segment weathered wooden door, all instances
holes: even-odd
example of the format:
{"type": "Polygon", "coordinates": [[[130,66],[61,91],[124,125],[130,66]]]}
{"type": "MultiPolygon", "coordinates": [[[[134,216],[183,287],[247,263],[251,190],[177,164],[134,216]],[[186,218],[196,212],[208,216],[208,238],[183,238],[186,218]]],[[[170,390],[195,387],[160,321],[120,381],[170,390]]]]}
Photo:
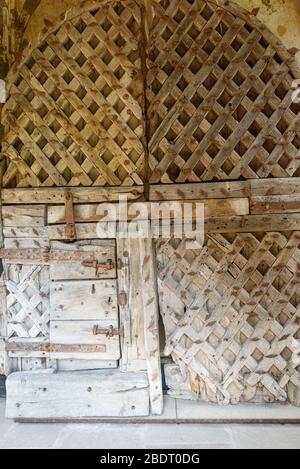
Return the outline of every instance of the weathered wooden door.
{"type": "MultiPolygon", "coordinates": [[[[150,201],[205,200],[207,241],[200,254],[186,250],[169,240],[156,246],[161,308],[172,357],[193,380],[193,389],[201,396],[224,402],[255,399],[257,388],[269,400],[286,400],[287,394],[299,388],[299,367],[295,350],[299,350],[299,252],[299,188],[290,189],[299,185],[299,105],[292,101],[293,82],[300,75],[294,59],[252,15],[222,0],[150,0],[145,2],[127,1],[82,3],[45,31],[37,47],[26,50],[19,65],[13,68],[9,78],[9,98],[3,112],[5,131],[3,154],[6,158],[3,179],[3,206],[11,204],[14,191],[31,205],[33,193],[38,194],[40,207],[34,208],[35,224],[20,230],[28,218],[19,218],[15,225],[6,220],[4,239],[13,238],[19,245],[21,237],[64,239],[64,190],[57,192],[51,188],[72,187],[78,239],[95,239],[97,222],[96,203],[118,201],[118,194],[128,193],[133,201],[141,195],[150,201]],[[47,227],[44,231],[44,214],[47,210],[47,227]],[[58,205],[56,215],[49,204],[58,205]]],[[[38,301],[38,315],[30,305],[25,315],[23,306],[11,310],[22,322],[23,329],[17,324],[19,337],[48,337],[45,322],[50,321],[50,350],[59,368],[83,366],[115,366],[118,359],[118,337],[93,336],[94,325],[105,330],[105,310],[112,316],[108,327],[117,325],[117,312],[105,306],[98,317],[99,289],[112,287],[115,275],[99,277],[95,271],[77,264],[73,269],[77,277],[61,272],[57,278],[51,273],[50,316],[48,320],[45,288],[38,297],[33,291],[32,306],[38,301]],[[70,305],[70,290],[76,291],[76,302],[70,305]],[[102,348],[95,361],[92,347],[102,348]]],[[[144,366],[145,354],[138,354],[137,335],[146,343],[148,371],[155,358],[150,385],[158,395],[161,390],[160,383],[153,385],[159,369],[156,334],[155,311],[154,294],[143,294],[153,276],[147,239],[139,251],[133,247],[130,262],[139,269],[124,268],[123,284],[134,283],[139,275],[144,287],[124,313],[125,337],[122,353],[123,369],[144,366]],[[145,313],[145,324],[133,318],[140,305],[145,313]],[[145,337],[139,332],[144,327],[145,337]]],[[[128,248],[122,252],[128,261],[128,248]]],[[[43,275],[39,280],[44,289],[43,275]]]]}
{"type": "Polygon", "coordinates": [[[57,366],[64,369],[117,368],[120,355],[120,339],[117,285],[115,261],[115,240],[107,241],[81,241],[70,244],[59,242],[52,242],[51,251],[70,251],[70,259],[77,254],[77,260],[60,261],[51,261],[50,269],[50,357],[59,361],[57,366]],[[91,256],[94,260],[90,262],[80,260],[78,257],[91,256]]]}

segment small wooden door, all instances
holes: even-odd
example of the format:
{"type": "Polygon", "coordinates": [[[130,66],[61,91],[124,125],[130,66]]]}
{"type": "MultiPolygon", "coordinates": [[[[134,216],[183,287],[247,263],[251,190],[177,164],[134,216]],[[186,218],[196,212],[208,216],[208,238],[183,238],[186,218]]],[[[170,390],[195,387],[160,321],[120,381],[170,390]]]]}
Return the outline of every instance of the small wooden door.
{"type": "Polygon", "coordinates": [[[114,240],[106,240],[104,241],[82,241],[70,244],[55,242],[51,242],[51,251],[55,250],[70,251],[70,259],[66,261],[52,261],[50,265],[50,338],[51,350],[50,355],[52,359],[58,360],[58,369],[117,368],[120,357],[120,337],[109,333],[95,334],[95,329],[119,331],[118,298],[116,272],[116,249],[114,240]],[[86,253],[94,259],[89,265],[77,259],[71,260],[73,252],[86,253]],[[104,265],[111,265],[108,269],[104,265]]]}

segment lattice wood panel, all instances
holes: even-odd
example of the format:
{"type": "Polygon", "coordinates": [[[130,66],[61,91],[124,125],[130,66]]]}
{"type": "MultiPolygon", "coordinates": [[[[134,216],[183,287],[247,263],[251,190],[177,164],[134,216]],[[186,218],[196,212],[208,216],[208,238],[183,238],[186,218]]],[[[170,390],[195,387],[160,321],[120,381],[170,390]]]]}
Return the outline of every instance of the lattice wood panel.
{"type": "Polygon", "coordinates": [[[63,21],[57,29],[50,32],[38,47],[32,50],[13,78],[10,90],[10,97],[4,111],[5,139],[2,150],[10,162],[4,177],[4,186],[122,185],[140,184],[142,180],[144,160],[143,125],[142,117],[143,99],[143,79],[141,75],[141,60],[139,55],[140,9],[134,1],[124,0],[103,5],[86,10],[80,5],[74,18],[63,21]]]}
{"type": "Polygon", "coordinates": [[[300,388],[300,236],[299,232],[251,233],[208,236],[204,248],[200,251],[185,250],[185,241],[164,240],[157,242],[157,249],[160,307],[166,331],[166,352],[170,354],[190,381],[193,392],[201,399],[222,403],[256,400],[279,401],[287,400],[288,387],[300,388]]]}
{"type": "Polygon", "coordinates": [[[300,76],[295,60],[253,16],[227,2],[208,0],[149,0],[142,2],[127,0],[109,2],[100,0],[79,5],[48,31],[38,47],[30,50],[20,66],[13,68],[9,100],[4,111],[5,137],[3,152],[9,162],[2,182],[9,187],[143,184],[145,178],[154,183],[299,176],[299,152],[300,148],[299,115],[300,106],[291,102],[293,79],[300,76]],[[145,16],[141,7],[145,4],[145,16]]]}
{"type": "Polygon", "coordinates": [[[49,288],[50,284],[49,277],[49,269],[47,266],[35,265],[22,265],[8,264],[6,268],[6,287],[8,292],[7,297],[7,331],[8,337],[32,338],[41,337],[49,337],[49,322],[50,318],[49,303],[49,288]]]}
{"type": "Polygon", "coordinates": [[[154,3],[155,12],[149,43],[147,89],[149,105],[149,118],[151,182],[173,182],[245,179],[251,178],[300,176],[299,155],[300,145],[299,116],[300,106],[291,102],[292,81],[300,74],[290,55],[254,17],[233,4],[207,0],[161,0],[154,3]]]}

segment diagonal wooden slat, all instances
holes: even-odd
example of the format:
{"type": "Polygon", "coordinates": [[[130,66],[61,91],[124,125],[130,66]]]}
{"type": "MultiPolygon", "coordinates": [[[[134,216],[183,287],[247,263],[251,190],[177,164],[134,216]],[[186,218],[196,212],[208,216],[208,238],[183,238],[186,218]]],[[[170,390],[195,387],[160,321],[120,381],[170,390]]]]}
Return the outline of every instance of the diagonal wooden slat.
{"type": "Polygon", "coordinates": [[[291,66],[292,60],[264,30],[259,28],[255,19],[249,15],[237,15],[237,9],[227,3],[225,7],[208,0],[175,2],[160,0],[155,8],[149,44],[147,85],[150,125],[150,153],[151,181],[156,183],[187,182],[260,177],[287,177],[296,173],[299,167],[299,106],[291,102],[292,83],[295,71],[291,66]],[[186,18],[190,18],[188,27],[186,18]]]}
{"type": "Polygon", "coordinates": [[[92,2],[89,8],[75,10],[61,22],[59,27],[48,33],[37,47],[33,48],[18,70],[18,78],[12,76],[11,96],[4,109],[4,121],[6,128],[5,154],[10,162],[10,156],[15,149],[15,157],[9,165],[4,178],[5,184],[18,187],[28,185],[35,186],[100,185],[128,185],[143,184],[145,144],[143,116],[143,81],[139,43],[141,32],[141,7],[134,1],[124,0],[117,2],[92,2]]]}
{"type": "Polygon", "coordinates": [[[228,235],[209,235],[203,249],[199,252],[186,250],[182,241],[173,239],[157,241],[157,251],[160,307],[166,331],[166,353],[171,353],[174,361],[184,368],[189,377],[192,389],[201,399],[217,402],[233,403],[245,400],[255,400],[282,401],[287,400],[289,383],[298,383],[300,378],[299,371],[295,357],[299,351],[300,315],[299,263],[300,241],[298,232],[272,232],[268,233],[244,233],[228,235]]]}
{"type": "Polygon", "coordinates": [[[29,337],[38,337],[40,336],[47,337],[49,332],[50,309],[48,296],[49,290],[49,274],[47,266],[21,266],[7,265],[7,276],[6,287],[8,291],[7,300],[8,334],[11,337],[15,336],[24,338],[29,337]]]}
{"type": "Polygon", "coordinates": [[[145,177],[156,183],[209,181],[271,177],[289,177],[298,174],[300,141],[299,120],[300,105],[291,102],[292,81],[299,76],[299,71],[290,55],[253,16],[227,2],[208,0],[149,0],[146,5],[130,0],[103,3],[99,0],[71,12],[46,34],[38,46],[31,50],[11,77],[11,97],[4,108],[5,138],[2,145],[9,164],[3,178],[4,185],[13,187],[67,185],[142,185],[145,177]]]}

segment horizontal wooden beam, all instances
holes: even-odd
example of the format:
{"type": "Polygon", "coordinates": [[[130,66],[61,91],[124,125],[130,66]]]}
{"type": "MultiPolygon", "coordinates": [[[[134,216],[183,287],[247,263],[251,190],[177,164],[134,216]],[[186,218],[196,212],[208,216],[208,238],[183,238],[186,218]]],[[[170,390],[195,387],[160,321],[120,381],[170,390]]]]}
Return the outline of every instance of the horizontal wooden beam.
{"type": "Polygon", "coordinates": [[[278,195],[272,196],[250,197],[250,210],[252,214],[283,213],[295,213],[300,212],[300,194],[294,194],[290,195],[278,195]]]}
{"type": "Polygon", "coordinates": [[[284,231],[295,231],[300,229],[300,213],[295,214],[287,214],[289,215],[281,214],[258,215],[254,215],[235,217],[223,217],[209,218],[205,220],[205,228],[206,232],[214,233],[241,232],[261,232],[284,231]]]}
{"type": "Polygon", "coordinates": [[[128,200],[134,200],[143,196],[144,190],[144,186],[113,186],[101,187],[75,187],[77,188],[67,187],[41,188],[28,188],[2,189],[2,205],[11,204],[15,205],[20,204],[64,204],[66,191],[71,192],[73,196],[73,203],[98,203],[106,201],[118,201],[120,194],[127,195],[128,200]]]}
{"type": "Polygon", "coordinates": [[[4,227],[24,226],[35,227],[41,227],[45,226],[46,216],[46,206],[44,205],[3,205],[2,208],[2,221],[4,227]]]}
{"type": "MultiPolygon", "coordinates": [[[[90,263],[97,262],[99,266],[98,260],[100,255],[99,251],[73,250],[51,250],[47,248],[29,248],[25,249],[11,248],[10,249],[4,248],[0,248],[0,258],[7,260],[26,260],[37,261],[43,263],[52,261],[69,262],[67,261],[74,262],[90,263]]],[[[114,265],[112,261],[103,264],[99,269],[112,270],[114,265]]]]}
{"type": "Polygon", "coordinates": [[[149,415],[149,386],[147,374],[142,372],[132,373],[123,373],[118,370],[99,370],[57,373],[53,370],[37,373],[35,371],[14,373],[10,374],[7,381],[7,418],[14,418],[45,418],[92,417],[96,415],[121,417],[149,415]]]}
{"type": "MultiPolygon", "coordinates": [[[[240,181],[202,182],[198,183],[170,184],[150,185],[150,200],[175,200],[198,199],[225,198],[236,198],[277,195],[300,194],[300,177],[292,177],[290,178],[280,178],[252,179],[240,181]]],[[[2,203],[14,205],[23,204],[64,204],[66,190],[72,193],[74,203],[98,203],[108,201],[118,201],[119,195],[126,194],[129,200],[143,199],[144,193],[144,186],[103,186],[101,187],[72,187],[28,188],[2,189],[2,203]]]]}
{"type": "Polygon", "coordinates": [[[11,238],[36,239],[42,239],[40,238],[47,239],[48,237],[48,227],[39,227],[35,228],[26,226],[16,226],[12,227],[3,227],[3,234],[4,238],[11,238]]]}
{"type": "MultiPolygon", "coordinates": [[[[249,215],[249,202],[248,198],[233,198],[231,199],[203,199],[198,201],[196,200],[191,201],[193,204],[193,216],[195,216],[196,203],[204,203],[205,217],[218,216],[249,215]]],[[[101,215],[101,204],[96,204],[92,205],[74,205],[74,211],[75,221],[80,223],[85,222],[90,222],[101,221],[105,215],[101,215]]],[[[47,219],[48,224],[61,224],[65,223],[65,210],[64,206],[48,206],[47,219]]],[[[134,219],[137,215],[137,207],[129,203],[126,215],[128,220],[134,219]],[[127,212],[131,209],[131,213],[127,212]]],[[[169,215],[173,216],[173,214],[167,211],[158,214],[158,218],[161,219],[169,218],[169,215]]],[[[146,219],[150,218],[151,212],[151,202],[143,202],[143,205],[147,210],[149,216],[146,219]]],[[[119,219],[118,205],[114,204],[117,211],[117,216],[119,219]]],[[[140,212],[140,216],[143,217],[143,212],[140,212]]]]}
{"type": "MultiPolygon", "coordinates": [[[[248,232],[289,231],[300,230],[300,213],[286,215],[282,214],[253,215],[226,217],[205,218],[205,229],[206,233],[248,232]]],[[[80,240],[97,238],[97,223],[78,223],[76,226],[77,238],[80,240]]],[[[65,240],[64,225],[51,225],[48,227],[49,231],[49,238],[52,240],[65,240]]]]}
{"type": "Polygon", "coordinates": [[[296,194],[300,194],[300,177],[286,178],[251,179],[243,181],[227,181],[207,183],[166,184],[154,185],[150,185],[150,200],[171,200],[194,199],[219,198],[235,198],[273,195],[296,194]]]}
{"type": "Polygon", "coordinates": [[[11,341],[6,343],[5,350],[11,354],[23,354],[29,352],[60,353],[64,352],[65,353],[77,352],[82,353],[96,353],[100,352],[102,353],[106,351],[106,345],[104,344],[51,344],[48,342],[34,342],[30,341],[26,342],[15,342],[11,341]]]}

